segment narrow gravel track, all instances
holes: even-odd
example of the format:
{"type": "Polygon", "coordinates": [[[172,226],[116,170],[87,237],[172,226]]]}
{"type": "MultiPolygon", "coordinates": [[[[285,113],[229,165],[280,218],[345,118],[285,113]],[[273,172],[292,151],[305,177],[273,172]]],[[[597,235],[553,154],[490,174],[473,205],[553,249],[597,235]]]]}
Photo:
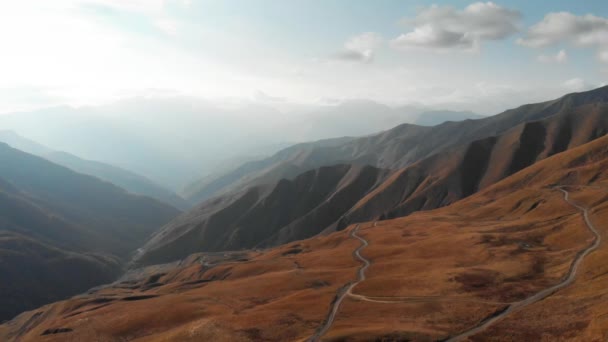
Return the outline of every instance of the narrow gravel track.
{"type": "Polygon", "coordinates": [[[346,296],[351,293],[352,289],[358,284],[365,279],[365,271],[371,264],[369,260],[361,256],[360,251],[368,246],[368,241],[357,235],[360,225],[358,225],[350,232],[350,237],[356,238],[362,243],[353,253],[354,256],[364,264],[360,269],[359,267],[357,280],[348,284],[345,290],[344,287],[337,295],[337,297],[333,304],[328,316],[323,325],[318,329],[314,335],[306,341],[313,342],[320,341],[321,337],[324,336],[331,327],[339,310],[340,305],[346,296]]]}
{"type": "Polygon", "coordinates": [[[476,326],[446,340],[448,342],[460,341],[481,332],[508,315],[543,299],[568,286],[574,282],[579,267],[586,256],[598,248],[601,243],[601,236],[589,218],[588,209],[573,202],[569,199],[569,192],[561,187],[555,187],[564,194],[564,200],[582,213],[587,227],[594,235],[594,241],[590,246],[579,252],[572,263],[566,276],[560,283],[545,289],[521,301],[515,302],[497,302],[461,297],[423,296],[401,297],[375,297],[356,294],[352,291],[357,285],[366,279],[365,272],[372,263],[359,253],[369,245],[368,241],[356,234],[361,226],[359,224],[350,232],[350,237],[358,239],[362,244],[353,252],[354,257],[364,264],[359,268],[357,280],[348,284],[339,291],[326,320],[313,336],[309,338],[307,342],[318,342],[330,330],[341,305],[346,296],[363,301],[388,304],[410,302],[416,303],[441,301],[466,302],[509,306],[481,322],[476,326]]]}
{"type": "Polygon", "coordinates": [[[581,206],[573,202],[569,198],[569,192],[561,187],[556,188],[564,193],[564,200],[582,212],[587,228],[592,232],[595,238],[593,243],[582,251],[578,253],[571,265],[568,273],[564,279],[559,283],[553,286],[539,292],[521,301],[509,305],[506,309],[501,311],[497,314],[483,321],[476,326],[446,340],[448,342],[454,342],[463,340],[476,334],[486,329],[503,318],[512,313],[520,310],[543,299],[568,286],[575,280],[578,269],[580,265],[586,256],[598,248],[601,243],[601,236],[591,221],[589,217],[588,209],[581,206]]]}

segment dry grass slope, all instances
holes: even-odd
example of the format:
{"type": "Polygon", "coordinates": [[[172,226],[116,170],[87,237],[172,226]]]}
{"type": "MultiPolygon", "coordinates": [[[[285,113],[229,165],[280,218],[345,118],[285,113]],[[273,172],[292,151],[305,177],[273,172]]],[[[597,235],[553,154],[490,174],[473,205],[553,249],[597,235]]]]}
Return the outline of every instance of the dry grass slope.
{"type": "MultiPolygon", "coordinates": [[[[353,289],[356,294],[374,297],[407,297],[413,300],[394,303],[375,303],[346,297],[333,325],[324,338],[333,341],[402,340],[428,341],[447,338],[467,329],[506,307],[506,303],[519,300],[559,282],[567,272],[573,259],[593,238],[576,209],[564,201],[561,193],[552,187],[557,184],[568,185],[574,201],[590,209],[592,220],[605,237],[608,226],[608,136],[539,162],[468,198],[441,209],[416,213],[407,217],[362,225],[359,232],[369,243],[362,254],[372,261],[366,280],[353,289]]],[[[321,237],[317,237],[258,252],[195,254],[178,264],[150,268],[133,279],[23,314],[0,327],[0,339],[10,341],[118,341],[123,339],[138,341],[304,341],[321,325],[337,292],[356,277],[360,264],[351,254],[361,243],[349,237],[348,230],[321,237]]],[[[584,260],[580,273],[572,285],[543,300],[507,317],[470,340],[545,340],[605,341],[608,337],[608,312],[606,308],[608,269],[604,261],[608,254],[605,242],[584,260]]]]}

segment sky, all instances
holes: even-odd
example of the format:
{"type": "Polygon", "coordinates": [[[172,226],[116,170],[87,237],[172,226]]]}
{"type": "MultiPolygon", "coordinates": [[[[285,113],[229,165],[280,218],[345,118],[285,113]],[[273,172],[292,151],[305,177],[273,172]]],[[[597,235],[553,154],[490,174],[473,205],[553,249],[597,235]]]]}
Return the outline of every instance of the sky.
{"type": "Polygon", "coordinates": [[[485,114],[493,114],[521,104],[551,99],[570,92],[586,90],[605,85],[608,80],[608,4],[605,0],[573,1],[530,1],[518,0],[487,2],[456,1],[338,0],[44,0],[0,0],[0,113],[65,104],[75,106],[103,104],[134,97],[193,96],[223,104],[256,103],[279,107],[334,104],[353,99],[368,99],[393,106],[422,105],[437,109],[470,110],[485,114]]]}

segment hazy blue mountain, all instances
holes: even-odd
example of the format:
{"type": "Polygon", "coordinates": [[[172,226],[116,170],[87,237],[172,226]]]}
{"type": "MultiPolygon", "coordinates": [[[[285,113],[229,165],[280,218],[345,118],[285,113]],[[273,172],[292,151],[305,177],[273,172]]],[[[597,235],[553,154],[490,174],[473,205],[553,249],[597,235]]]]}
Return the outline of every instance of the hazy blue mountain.
{"type": "Polygon", "coordinates": [[[470,119],[481,119],[486,117],[469,111],[426,111],[417,115],[416,119],[412,123],[417,125],[426,126],[434,126],[449,121],[460,121],[470,119]]]}
{"type": "MultiPolygon", "coordinates": [[[[295,143],[346,136],[361,136],[388,129],[402,123],[412,123],[428,108],[406,107],[395,108],[367,100],[349,100],[331,105],[306,106],[298,110],[280,111],[270,106],[252,102],[229,105],[219,105],[195,98],[176,97],[172,98],[134,98],[103,106],[74,108],[64,106],[0,116],[0,129],[9,129],[52,149],[73,154],[82,158],[106,163],[132,171],[174,191],[181,191],[187,184],[218,172],[227,163],[241,158],[243,163],[251,155],[268,156],[278,151],[281,145],[286,142],[295,143]]],[[[443,118],[433,119],[426,115],[427,122],[440,123],[443,118]]]]}
{"type": "MultiPolygon", "coordinates": [[[[353,138],[330,139],[298,144],[282,150],[267,158],[248,162],[234,169],[192,184],[183,194],[185,198],[195,203],[237,188],[241,188],[252,185],[276,182],[282,178],[291,179],[303,172],[320,167],[345,163],[360,165],[369,165],[384,169],[399,169],[456,145],[464,144],[489,136],[502,134],[506,130],[526,121],[538,120],[587,103],[603,103],[608,100],[608,86],[587,92],[569,94],[558,99],[541,103],[531,104],[508,110],[495,116],[485,117],[477,120],[447,121],[435,126],[425,126],[409,124],[402,124],[382,132],[361,137],[353,138]]],[[[420,120],[428,121],[435,117],[440,121],[445,118],[464,117],[476,114],[440,111],[421,115],[420,120]]]]}
{"type": "Polygon", "coordinates": [[[250,106],[244,109],[229,109],[216,107],[199,100],[186,98],[172,99],[148,99],[138,98],[104,106],[75,108],[69,107],[57,107],[28,112],[0,115],[0,129],[10,129],[27,138],[40,143],[54,150],[67,152],[81,157],[117,166],[144,176],[163,186],[173,190],[180,189],[188,182],[212,171],[225,160],[241,155],[256,154],[258,149],[287,139],[270,134],[281,114],[269,108],[258,106],[250,106]]]}
{"type": "Polygon", "coordinates": [[[0,238],[0,273],[2,277],[0,284],[0,321],[10,318],[19,312],[80,293],[93,286],[112,281],[120,274],[125,261],[147,239],[150,234],[179,214],[179,210],[152,198],[131,194],[116,186],[92,176],[82,174],[39,157],[15,149],[4,143],[0,143],[0,238]]]}
{"type": "Polygon", "coordinates": [[[351,224],[404,216],[420,210],[430,210],[448,205],[490,186],[543,159],[602,137],[608,132],[608,86],[590,92],[570,94],[556,100],[522,106],[485,119],[448,122],[438,126],[428,127],[405,124],[384,132],[363,138],[335,139],[290,147],[267,159],[247,164],[224,177],[235,177],[223,188],[224,193],[202,202],[173,220],[152,236],[134,260],[143,264],[168,262],[196,252],[237,250],[273,246],[344,228],[351,224]],[[382,164],[384,169],[369,165],[382,164]]]}
{"type": "Polygon", "coordinates": [[[69,153],[59,151],[55,151],[31,140],[23,137],[12,131],[0,131],[0,141],[4,142],[17,149],[42,157],[60,165],[62,165],[80,173],[91,175],[112,183],[132,193],[151,197],[181,209],[186,209],[190,206],[186,201],[172,191],[168,190],[146,178],[135,173],[121,168],[104,163],[90,160],[83,159],[69,153]]]}

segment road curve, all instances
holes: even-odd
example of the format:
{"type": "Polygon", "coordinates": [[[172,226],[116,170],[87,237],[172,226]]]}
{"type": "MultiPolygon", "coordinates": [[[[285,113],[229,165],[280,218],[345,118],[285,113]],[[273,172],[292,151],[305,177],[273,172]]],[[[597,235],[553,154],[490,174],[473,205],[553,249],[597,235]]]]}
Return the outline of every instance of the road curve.
{"type": "Polygon", "coordinates": [[[371,264],[369,260],[360,255],[360,251],[368,246],[368,241],[357,235],[360,225],[358,225],[350,232],[350,237],[357,238],[362,244],[352,253],[356,258],[363,263],[363,266],[359,268],[357,280],[348,284],[345,290],[339,291],[336,300],[333,302],[332,307],[327,318],[322,326],[316,331],[314,335],[307,340],[309,342],[315,342],[320,341],[321,337],[325,335],[332,325],[338,312],[340,305],[346,296],[351,293],[352,289],[362,281],[365,280],[365,271],[371,264]]]}
{"type": "Polygon", "coordinates": [[[578,253],[576,257],[570,266],[567,276],[559,283],[551,287],[541,291],[521,301],[513,303],[506,308],[495,315],[483,321],[476,326],[472,328],[446,340],[448,342],[460,341],[476,334],[484,330],[493,324],[502,319],[506,316],[523,308],[539,301],[553,294],[557,291],[568,286],[575,280],[578,269],[584,258],[590,253],[597,249],[601,243],[601,236],[589,218],[588,209],[581,206],[573,202],[569,198],[569,192],[560,187],[556,188],[564,193],[564,200],[582,212],[587,228],[594,234],[594,242],[586,248],[578,253]]]}

